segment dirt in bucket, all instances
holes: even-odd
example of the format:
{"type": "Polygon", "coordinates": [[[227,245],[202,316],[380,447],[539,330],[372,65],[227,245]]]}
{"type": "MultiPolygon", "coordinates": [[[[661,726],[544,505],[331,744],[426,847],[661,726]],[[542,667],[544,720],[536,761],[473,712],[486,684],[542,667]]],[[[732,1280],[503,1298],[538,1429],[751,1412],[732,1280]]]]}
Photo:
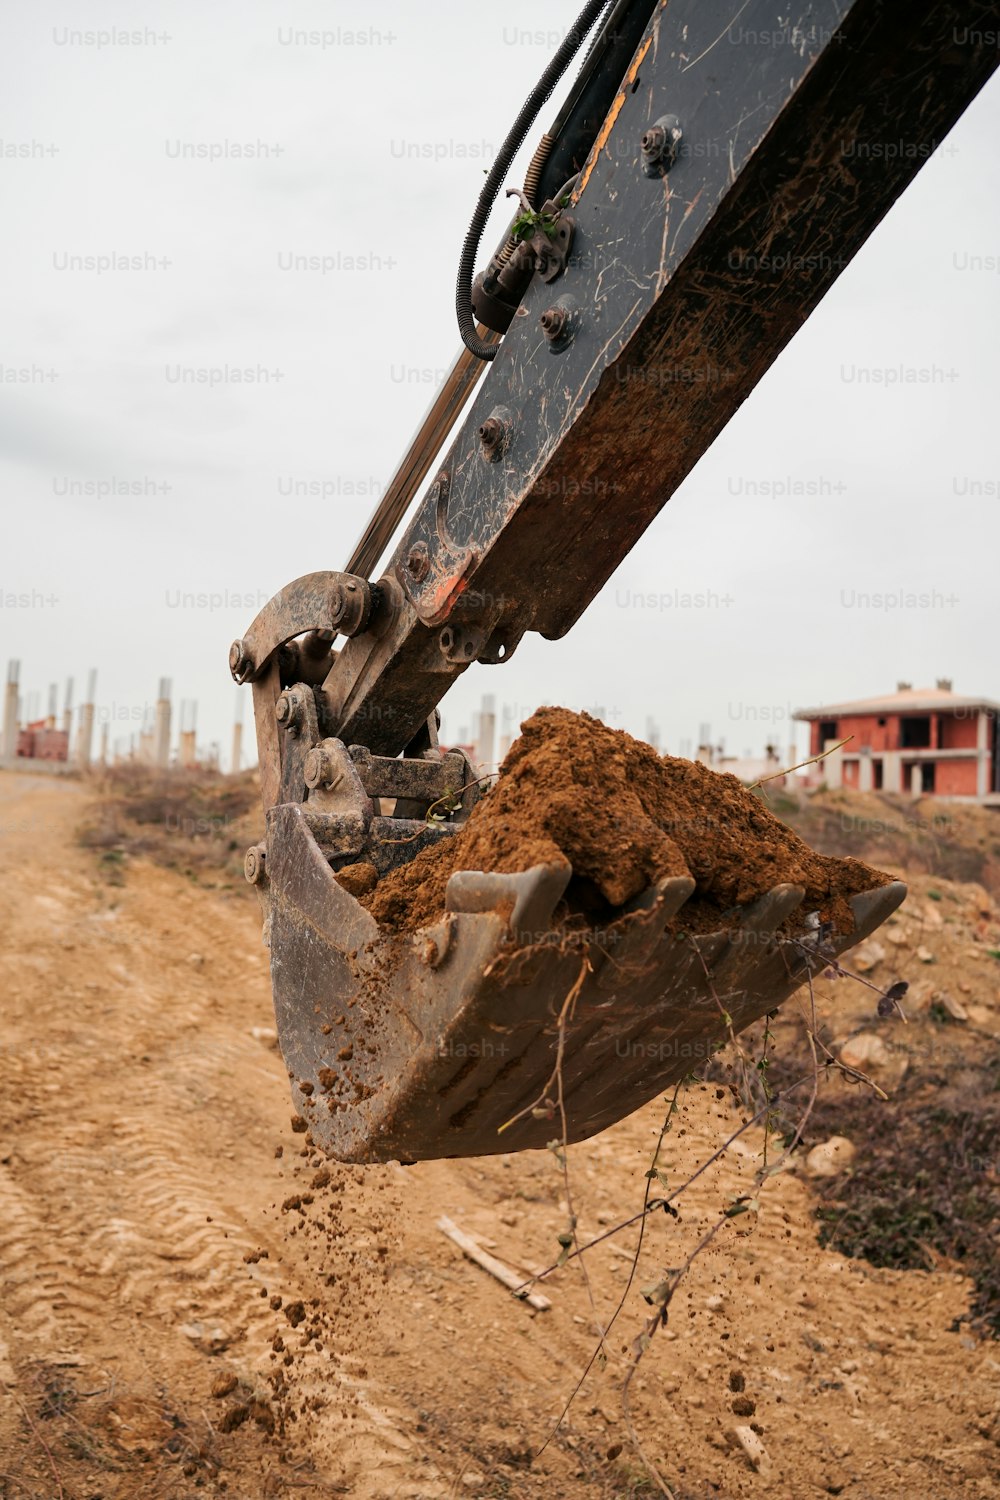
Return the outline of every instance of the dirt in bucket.
{"type": "Polygon", "coordinates": [[[457,869],[519,873],[539,864],[570,860],[574,873],[556,920],[573,927],[606,920],[653,881],[667,877],[691,875],[696,889],[683,911],[685,928],[717,925],[722,913],[750,903],[784,881],[806,888],[801,913],[817,911],[841,933],[853,930],[849,897],[887,882],[891,878],[857,860],[817,855],[733,775],[719,773],[700,763],[658,754],[652,747],[588,715],[556,707],[543,707],[527,720],[504,762],[497,781],[457,833],[385,875],[359,897],[385,931],[406,932],[434,922],[444,915],[447,880],[457,869]]]}

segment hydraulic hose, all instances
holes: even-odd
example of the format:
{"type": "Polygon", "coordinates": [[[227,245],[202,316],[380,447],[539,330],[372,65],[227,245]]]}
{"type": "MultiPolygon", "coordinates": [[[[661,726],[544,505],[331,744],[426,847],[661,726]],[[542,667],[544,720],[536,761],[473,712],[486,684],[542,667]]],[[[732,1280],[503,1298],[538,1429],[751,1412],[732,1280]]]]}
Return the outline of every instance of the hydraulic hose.
{"type": "Polygon", "coordinates": [[[489,361],[495,358],[498,346],[482,339],[476,333],[471,291],[477,252],[488,215],[502,183],[535,118],[597,20],[608,7],[610,0],[590,0],[572,26],[519,113],[498,154],[483,186],[462,248],[456,284],[456,310],[459,329],[465,347],[480,360],[489,361]]]}

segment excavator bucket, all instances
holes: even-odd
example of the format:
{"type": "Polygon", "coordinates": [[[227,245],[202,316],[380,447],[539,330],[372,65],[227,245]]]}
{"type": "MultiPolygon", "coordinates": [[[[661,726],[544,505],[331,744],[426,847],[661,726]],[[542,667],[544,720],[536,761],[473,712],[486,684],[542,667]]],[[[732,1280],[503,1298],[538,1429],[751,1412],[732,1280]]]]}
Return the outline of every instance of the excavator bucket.
{"type": "Polygon", "coordinates": [[[729,1036],[781,1004],[807,979],[878,926],[903,900],[906,888],[897,881],[852,897],[853,931],[832,933],[816,919],[786,923],[803,901],[803,888],[780,884],[754,903],[726,915],[715,932],[687,933],[683,909],[695,886],[689,877],[653,883],[602,929],[570,936],[553,925],[553,915],[573,872],[568,862],[540,865],[519,875],[461,871],[450,876],[443,919],[409,934],[383,935],[373,917],[340,883],[311,826],[307,806],[288,804],[270,810],[265,905],[278,1033],[300,1119],[317,1145],[342,1162],[377,1162],[491,1154],[546,1145],[564,1132],[570,1142],[587,1138],[630,1112],[704,1063],[729,1036]]]}
{"type": "Polygon", "coordinates": [[[230,652],[233,675],[252,679],[266,825],[265,840],[247,851],[245,870],[261,898],[278,1032],[301,1128],[336,1160],[362,1162],[484,1155],[586,1139],[700,1067],[728,1038],[785,1001],[805,980],[877,927],[904,900],[905,887],[863,867],[852,868],[837,903],[802,913],[807,886],[780,882],[782,870],[799,870],[820,906],[807,847],[782,864],[779,845],[793,837],[732,779],[678,760],[671,772],[652,749],[583,715],[544,708],[522,727],[522,739],[545,752],[537,763],[514,748],[484,808],[481,782],[461,749],[441,750],[433,714],[400,754],[382,755],[329,734],[330,702],[321,682],[329,668],[333,628],[364,630],[372,605],[364,579],[317,573],[277,595],[230,652]],[[689,903],[697,888],[687,859],[634,868],[625,887],[603,889],[604,905],[576,911],[580,889],[592,885],[586,843],[597,826],[617,865],[642,845],[642,826],[663,844],[665,827],[692,829],[691,860],[701,866],[707,840],[729,838],[729,862],[744,873],[756,850],[771,850],[751,886],[741,876],[733,900],[689,903]],[[363,901],[415,878],[413,860],[438,844],[497,826],[509,840],[515,811],[544,855],[520,873],[460,868],[468,842],[429,857],[434,869],[451,872],[425,925],[413,907],[407,929],[380,923],[363,901]],[[684,814],[673,782],[657,824],[628,804],[636,790],[679,774],[699,781],[697,806],[684,814]],[[585,840],[538,842],[539,814],[548,794],[527,765],[547,765],[560,807],[585,840]],[[326,608],[332,629],[309,629],[326,608]],[[645,868],[669,870],[669,879],[646,876],[645,868]]]}

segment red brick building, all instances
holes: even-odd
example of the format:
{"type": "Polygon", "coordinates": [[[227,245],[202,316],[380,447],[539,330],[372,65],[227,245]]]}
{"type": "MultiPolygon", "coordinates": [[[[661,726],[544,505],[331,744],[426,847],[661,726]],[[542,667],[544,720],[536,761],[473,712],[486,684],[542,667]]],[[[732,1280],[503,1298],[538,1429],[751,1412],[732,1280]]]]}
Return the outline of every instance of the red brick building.
{"type": "Polygon", "coordinates": [[[68,762],[69,736],[65,730],[56,729],[49,720],[39,720],[19,730],[16,745],[16,756],[22,758],[68,762]]]}
{"type": "Polygon", "coordinates": [[[997,727],[1000,704],[989,699],[955,694],[950,680],[940,678],[934,688],[914,689],[909,683],[900,683],[894,695],[798,711],[794,718],[811,724],[810,755],[815,755],[850,736],[847,745],[822,761],[822,778],[829,786],[1000,802],[1000,738],[997,727]]]}

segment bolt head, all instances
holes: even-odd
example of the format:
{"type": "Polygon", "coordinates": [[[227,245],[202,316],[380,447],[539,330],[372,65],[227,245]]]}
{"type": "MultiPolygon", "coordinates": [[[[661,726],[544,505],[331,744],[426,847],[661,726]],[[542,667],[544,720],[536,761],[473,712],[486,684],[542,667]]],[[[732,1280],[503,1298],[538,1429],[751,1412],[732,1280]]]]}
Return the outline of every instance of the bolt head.
{"type": "Polygon", "coordinates": [[[278,698],[275,708],[276,717],[279,723],[289,730],[296,730],[300,725],[302,718],[302,704],[300,696],[294,689],[286,689],[278,698]]]}
{"type": "Polygon", "coordinates": [[[266,851],[263,846],[256,845],[248,848],[245,855],[244,868],[245,878],[249,884],[258,884],[263,879],[265,867],[266,851]]]}
{"type": "Polygon", "coordinates": [[[231,674],[235,677],[240,677],[250,664],[245,645],[241,638],[233,641],[229,651],[229,663],[231,674]]]}
{"type": "Polygon", "coordinates": [[[323,769],[321,752],[316,748],[309,752],[304,761],[303,774],[306,786],[313,790],[321,783],[323,769]]]}
{"type": "Polygon", "coordinates": [[[410,549],[406,561],[407,571],[415,581],[420,582],[425,578],[429,570],[429,552],[425,543],[421,542],[416,544],[410,549]]]}
{"type": "Polygon", "coordinates": [[[554,341],[561,337],[565,334],[569,320],[565,307],[555,306],[546,310],[542,313],[539,321],[544,335],[549,341],[554,341]]]}
{"type": "Polygon", "coordinates": [[[306,756],[303,767],[303,777],[306,785],[311,791],[323,786],[331,789],[337,786],[341,780],[342,772],[338,771],[328,751],[320,745],[312,749],[306,756]]]}

